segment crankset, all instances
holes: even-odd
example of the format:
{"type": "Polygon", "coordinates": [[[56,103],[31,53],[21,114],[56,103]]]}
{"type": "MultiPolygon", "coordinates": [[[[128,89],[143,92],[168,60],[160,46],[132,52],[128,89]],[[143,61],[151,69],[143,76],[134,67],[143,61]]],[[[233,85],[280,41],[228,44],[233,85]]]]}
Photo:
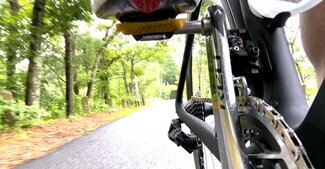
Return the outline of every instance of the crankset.
{"type": "MultiPolygon", "coordinates": [[[[244,152],[247,154],[251,168],[256,169],[279,169],[314,168],[308,157],[302,144],[295,133],[287,124],[279,113],[271,106],[270,106],[262,100],[258,98],[250,96],[238,96],[237,100],[239,111],[239,119],[241,130],[241,138],[243,138],[245,143],[245,148],[244,152]]],[[[194,97],[185,105],[189,110],[188,112],[203,120],[207,115],[211,115],[211,108],[207,108],[212,104],[206,104],[212,100],[205,98],[201,98],[194,97]],[[209,113],[203,112],[209,110],[209,113]]],[[[201,160],[201,166],[205,166],[205,162],[201,160]]],[[[201,156],[207,155],[205,153],[201,156]]],[[[200,149],[201,147],[195,147],[200,149]]]]}
{"type": "Polygon", "coordinates": [[[279,113],[271,106],[270,106],[262,100],[254,97],[249,96],[244,100],[246,100],[245,104],[239,107],[239,117],[242,137],[245,141],[246,152],[248,156],[250,164],[254,169],[275,168],[280,169],[289,168],[287,169],[296,168],[313,168],[311,163],[301,142],[293,130],[287,124],[279,113]]]}

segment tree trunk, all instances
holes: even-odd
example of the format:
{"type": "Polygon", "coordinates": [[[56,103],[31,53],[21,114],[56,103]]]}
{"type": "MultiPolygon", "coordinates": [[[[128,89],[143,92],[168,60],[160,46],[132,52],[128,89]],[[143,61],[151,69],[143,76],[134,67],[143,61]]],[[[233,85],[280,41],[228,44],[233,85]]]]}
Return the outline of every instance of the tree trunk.
{"type": "Polygon", "coordinates": [[[18,1],[19,0],[8,0],[9,3],[12,10],[19,10],[21,7],[18,1]]]}
{"type": "Polygon", "coordinates": [[[29,59],[29,65],[27,75],[26,93],[25,104],[28,105],[34,105],[39,106],[40,104],[39,100],[40,96],[41,71],[42,64],[42,60],[40,52],[41,52],[41,47],[42,39],[41,35],[43,34],[43,21],[45,13],[45,4],[46,0],[35,0],[34,5],[32,19],[31,38],[30,47],[30,51],[28,59],[29,59]]]}
{"type": "Polygon", "coordinates": [[[6,70],[6,88],[12,92],[15,97],[16,94],[16,82],[15,78],[16,70],[16,51],[14,50],[10,50],[8,49],[7,53],[6,70]]]}
{"type": "Polygon", "coordinates": [[[127,101],[124,99],[122,99],[122,108],[126,108],[127,106],[127,101]]]}
{"type": "Polygon", "coordinates": [[[107,74],[106,73],[102,73],[104,74],[101,74],[100,79],[101,82],[105,82],[107,83],[102,83],[102,85],[100,87],[100,93],[104,94],[103,95],[103,99],[105,100],[105,104],[108,104],[109,94],[109,78],[107,74]]]}
{"type": "Polygon", "coordinates": [[[143,105],[145,105],[146,104],[144,96],[141,94],[142,104],[143,105]]]}
{"type": "Polygon", "coordinates": [[[102,57],[104,51],[102,49],[97,56],[97,59],[93,68],[92,71],[90,78],[90,80],[87,85],[87,93],[86,95],[89,99],[91,96],[93,86],[96,76],[98,69],[99,64],[102,57]]]}
{"type": "Polygon", "coordinates": [[[98,69],[99,64],[104,54],[105,49],[110,42],[114,39],[115,35],[116,34],[109,36],[109,30],[115,25],[115,21],[111,26],[107,28],[105,36],[103,39],[104,42],[105,40],[105,43],[102,48],[98,51],[97,58],[94,66],[93,67],[90,77],[90,79],[87,85],[87,93],[86,95],[89,99],[91,96],[93,85],[95,81],[96,76],[98,69]]]}
{"type": "MultiPolygon", "coordinates": [[[[15,79],[16,69],[17,55],[16,57],[17,51],[16,50],[17,45],[15,41],[14,39],[12,42],[11,40],[7,46],[7,49],[6,54],[7,52],[6,71],[6,88],[12,92],[14,96],[15,98],[17,94],[16,80],[15,79]]],[[[12,16],[16,16],[17,15],[19,10],[22,7],[18,4],[20,3],[16,0],[8,0],[11,10],[11,14],[12,16]]],[[[9,27],[10,32],[10,36],[16,36],[19,34],[16,28],[17,25],[10,24],[9,27]]]]}
{"type": "Polygon", "coordinates": [[[134,95],[134,89],[133,91],[134,87],[134,71],[133,73],[134,69],[134,64],[133,59],[131,59],[130,64],[130,85],[129,86],[130,90],[130,94],[133,95],[134,95]]]}
{"type": "Polygon", "coordinates": [[[103,99],[104,99],[106,105],[110,104],[109,103],[109,97],[107,93],[108,92],[104,93],[103,99]]]}
{"type": "Polygon", "coordinates": [[[79,95],[80,91],[79,93],[80,88],[79,85],[80,87],[78,80],[78,73],[75,72],[73,76],[74,78],[74,93],[77,95],[79,95]]]}
{"type": "Polygon", "coordinates": [[[73,115],[74,106],[73,97],[73,87],[74,87],[73,83],[73,79],[72,62],[72,52],[73,54],[72,47],[72,41],[71,36],[69,31],[67,31],[64,33],[65,45],[65,63],[66,81],[66,113],[67,117],[71,115],[73,115]]]}
{"type": "Polygon", "coordinates": [[[122,59],[121,64],[122,62],[122,69],[123,67],[122,71],[123,69],[122,75],[123,73],[123,78],[125,89],[127,95],[129,95],[129,90],[127,81],[126,72],[126,66],[124,61],[122,59]]]}

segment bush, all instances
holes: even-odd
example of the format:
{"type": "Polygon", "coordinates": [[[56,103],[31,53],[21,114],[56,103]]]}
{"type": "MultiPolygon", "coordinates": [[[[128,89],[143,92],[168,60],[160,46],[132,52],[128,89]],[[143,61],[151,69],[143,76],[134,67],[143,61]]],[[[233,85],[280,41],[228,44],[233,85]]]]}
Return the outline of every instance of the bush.
{"type": "Polygon", "coordinates": [[[111,109],[106,103],[105,105],[105,101],[101,99],[96,100],[94,99],[90,99],[89,101],[90,107],[90,111],[93,112],[107,112],[111,111],[111,109]]]}
{"type": "Polygon", "coordinates": [[[74,93],[74,113],[80,115],[82,115],[84,112],[82,106],[82,96],[80,95],[75,95],[74,93]]]}
{"type": "Polygon", "coordinates": [[[161,92],[162,96],[160,96],[164,99],[168,100],[169,99],[174,99],[176,98],[176,94],[177,86],[175,85],[163,85],[162,88],[162,94],[161,92]]]}
{"type": "Polygon", "coordinates": [[[48,112],[50,112],[50,113],[46,118],[45,120],[61,118],[65,118],[66,117],[65,110],[66,107],[65,98],[59,91],[59,90],[55,92],[50,92],[45,90],[41,92],[41,99],[40,97],[41,107],[44,109],[48,112]]]}
{"type": "Polygon", "coordinates": [[[37,122],[37,121],[47,119],[49,115],[44,110],[36,108],[35,106],[27,106],[21,103],[17,103],[13,101],[9,101],[5,100],[1,97],[0,98],[0,130],[3,130],[7,128],[11,128],[18,127],[18,128],[25,127],[29,126],[37,122]]]}

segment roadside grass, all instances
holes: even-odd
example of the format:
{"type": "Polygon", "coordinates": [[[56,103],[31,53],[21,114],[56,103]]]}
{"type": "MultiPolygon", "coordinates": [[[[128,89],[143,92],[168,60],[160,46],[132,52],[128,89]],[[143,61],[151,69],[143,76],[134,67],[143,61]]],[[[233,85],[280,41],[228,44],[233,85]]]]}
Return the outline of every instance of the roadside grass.
{"type": "Polygon", "coordinates": [[[118,119],[128,115],[136,111],[144,108],[146,106],[142,106],[140,107],[139,107],[127,109],[122,110],[117,113],[116,113],[109,117],[105,119],[106,121],[110,122],[118,119]]]}
{"type": "MultiPolygon", "coordinates": [[[[124,117],[129,115],[136,111],[144,108],[146,106],[139,106],[141,107],[131,108],[130,108],[119,110],[110,114],[112,115],[106,118],[105,119],[106,122],[111,122],[124,117]]],[[[81,135],[84,135],[93,131],[102,126],[99,123],[98,125],[92,126],[89,127],[82,131],[81,130],[81,135]]],[[[83,116],[76,116],[78,117],[73,117],[73,119],[83,118],[81,117],[83,116]]]]}
{"type": "Polygon", "coordinates": [[[72,140],[80,137],[108,123],[126,116],[145,107],[139,107],[135,108],[130,108],[108,113],[93,113],[73,116],[68,119],[61,119],[39,122],[35,125],[24,128],[14,128],[6,132],[0,133],[0,158],[1,160],[0,167],[2,169],[12,168],[17,165],[25,163],[34,159],[40,158],[48,153],[53,151],[60,146],[72,140]]]}

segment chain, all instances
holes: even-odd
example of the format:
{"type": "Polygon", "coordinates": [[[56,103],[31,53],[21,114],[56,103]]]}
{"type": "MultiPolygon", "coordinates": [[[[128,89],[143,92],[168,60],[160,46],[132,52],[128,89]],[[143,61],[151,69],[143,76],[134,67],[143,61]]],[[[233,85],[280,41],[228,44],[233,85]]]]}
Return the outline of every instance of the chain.
{"type": "MultiPolygon", "coordinates": [[[[204,102],[211,102],[211,99],[207,99],[198,97],[191,97],[191,99],[186,103],[184,107],[186,110],[186,111],[202,120],[204,120],[204,102]]],[[[200,169],[205,169],[204,157],[203,150],[203,146],[201,141],[198,137],[197,139],[197,148],[198,160],[200,169]]]]}
{"type": "MultiPolygon", "coordinates": [[[[260,117],[264,118],[264,120],[257,118],[264,126],[268,126],[274,129],[276,134],[273,133],[273,137],[277,138],[277,142],[280,146],[281,151],[278,153],[272,153],[268,154],[264,153],[255,155],[251,155],[255,158],[264,159],[273,159],[275,160],[282,159],[289,168],[297,168],[302,169],[309,168],[313,168],[311,163],[303,146],[301,142],[297,136],[294,132],[284,120],[283,116],[278,113],[274,108],[262,100],[258,98],[251,96],[237,96],[237,102],[238,106],[242,108],[250,108],[256,111],[260,117]]],[[[204,117],[203,111],[204,109],[204,102],[210,102],[211,104],[211,99],[209,98],[192,97],[190,101],[186,104],[188,108],[189,113],[200,117],[204,117]]],[[[201,160],[201,166],[205,167],[204,166],[204,162],[205,161],[201,160]]]]}
{"type": "MultiPolygon", "coordinates": [[[[274,108],[266,103],[262,100],[256,97],[248,96],[246,102],[248,106],[255,110],[266,119],[280,137],[282,140],[276,140],[283,143],[278,143],[281,147],[281,149],[287,149],[289,156],[281,150],[280,154],[277,154],[272,157],[272,155],[264,155],[265,158],[275,158],[282,157],[282,158],[290,168],[298,168],[300,169],[313,168],[311,163],[303,146],[301,142],[295,133],[284,120],[283,116],[278,113],[274,108]]],[[[268,124],[263,124],[266,125],[268,124]]]]}

